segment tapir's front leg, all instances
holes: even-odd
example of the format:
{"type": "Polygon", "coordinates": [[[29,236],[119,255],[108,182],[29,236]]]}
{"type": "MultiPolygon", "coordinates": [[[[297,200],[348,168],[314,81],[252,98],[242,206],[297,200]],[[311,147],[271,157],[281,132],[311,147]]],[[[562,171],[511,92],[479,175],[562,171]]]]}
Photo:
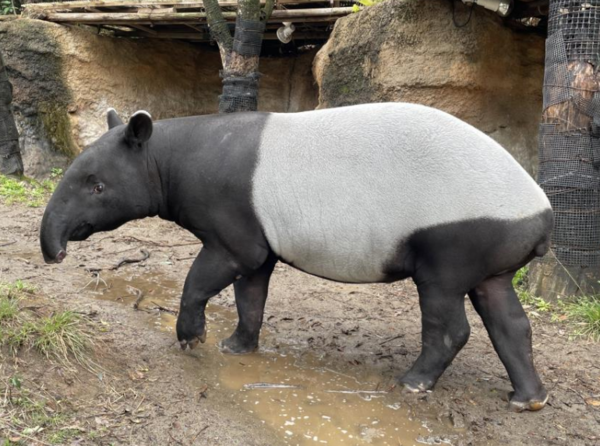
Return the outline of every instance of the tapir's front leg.
{"type": "Polygon", "coordinates": [[[210,249],[204,247],[194,262],[187,276],[184,286],[176,328],[178,339],[183,350],[187,347],[194,348],[199,342],[204,342],[206,337],[205,316],[205,309],[209,299],[234,282],[241,273],[241,267],[224,252],[214,248],[210,249]]]}
{"type": "Polygon", "coordinates": [[[234,285],[236,303],[239,319],[237,327],[233,334],[227,339],[223,340],[220,344],[220,348],[224,353],[237,354],[241,354],[250,353],[258,348],[258,343],[260,331],[262,325],[265,305],[268,293],[269,281],[275,265],[277,261],[275,255],[271,253],[266,262],[257,270],[253,274],[236,281],[234,285]]]}

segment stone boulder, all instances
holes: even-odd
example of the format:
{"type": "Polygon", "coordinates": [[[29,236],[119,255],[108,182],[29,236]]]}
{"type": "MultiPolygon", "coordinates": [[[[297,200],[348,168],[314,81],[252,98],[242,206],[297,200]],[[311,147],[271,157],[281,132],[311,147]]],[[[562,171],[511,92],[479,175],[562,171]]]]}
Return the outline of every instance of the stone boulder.
{"type": "MultiPolygon", "coordinates": [[[[106,131],[105,112],[111,106],[125,119],[139,109],[147,110],[157,119],[213,113],[218,111],[218,96],[221,92],[221,61],[217,49],[183,42],[154,39],[136,40],[99,35],[88,27],[70,27],[34,20],[21,19],[0,23],[0,43],[10,79],[14,87],[14,112],[20,134],[26,175],[45,176],[52,167],[65,167],[71,158],[106,131]]],[[[260,68],[262,73],[259,105],[261,110],[288,112],[314,109],[317,104],[317,92],[311,71],[314,52],[308,52],[296,57],[262,58],[260,68]]]]}
{"type": "MultiPolygon", "coordinates": [[[[452,23],[452,3],[445,0],[387,0],[338,20],[329,41],[316,55],[313,70],[319,89],[319,109],[368,102],[399,101],[420,103],[444,110],[468,122],[492,137],[509,150],[530,173],[535,175],[537,168],[537,138],[542,106],[542,90],[544,63],[544,38],[532,33],[519,33],[506,27],[497,15],[476,7],[467,26],[459,28],[452,23]]],[[[465,20],[462,13],[458,20],[465,20]]]]}

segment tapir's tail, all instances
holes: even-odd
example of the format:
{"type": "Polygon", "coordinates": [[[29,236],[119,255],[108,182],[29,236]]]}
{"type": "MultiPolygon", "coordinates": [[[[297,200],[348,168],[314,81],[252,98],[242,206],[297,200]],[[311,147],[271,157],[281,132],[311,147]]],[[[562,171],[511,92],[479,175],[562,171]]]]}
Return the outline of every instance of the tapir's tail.
{"type": "Polygon", "coordinates": [[[543,235],[540,240],[536,245],[532,253],[537,257],[541,257],[545,255],[548,251],[550,247],[551,241],[551,235],[554,224],[554,215],[551,209],[548,209],[542,217],[543,223],[543,235]]]}

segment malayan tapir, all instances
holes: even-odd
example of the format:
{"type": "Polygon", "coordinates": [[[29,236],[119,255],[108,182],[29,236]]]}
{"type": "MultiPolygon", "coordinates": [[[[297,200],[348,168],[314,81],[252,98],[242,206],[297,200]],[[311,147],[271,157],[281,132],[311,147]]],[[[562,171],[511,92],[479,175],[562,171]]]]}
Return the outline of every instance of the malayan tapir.
{"type": "Polygon", "coordinates": [[[411,277],[417,286],[422,317],[422,352],[410,370],[399,380],[413,392],[430,390],[467,341],[470,331],[463,304],[467,293],[483,321],[514,387],[509,406],[518,411],[542,409],[548,397],[533,364],[530,325],[511,283],[516,270],[547,251],[554,217],[547,197],[522,167],[496,142],[468,124],[439,110],[408,103],[379,103],[289,114],[255,112],[182,118],[153,122],[148,112],[136,112],[125,126],[113,109],[108,112],[109,131],[80,154],[66,172],[48,204],[41,225],[41,247],[46,263],[63,261],[68,240],[84,240],[95,232],[112,230],[129,221],[157,215],[188,230],[204,243],[185,280],[176,330],[182,348],[192,348],[205,339],[205,308],[209,299],[233,283],[239,320],[236,330],[220,345],[224,352],[240,354],[257,349],[270,277],[278,260],[310,274],[340,282],[357,283],[393,282],[411,277]]]}

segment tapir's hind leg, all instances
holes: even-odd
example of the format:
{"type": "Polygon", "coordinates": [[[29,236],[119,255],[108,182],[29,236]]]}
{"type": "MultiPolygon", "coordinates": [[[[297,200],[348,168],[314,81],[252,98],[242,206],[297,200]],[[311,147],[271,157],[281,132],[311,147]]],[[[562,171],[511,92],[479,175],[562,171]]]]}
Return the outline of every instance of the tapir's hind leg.
{"type": "Polygon", "coordinates": [[[439,378],[469,338],[470,328],[466,317],[464,303],[465,295],[459,292],[446,290],[437,284],[420,284],[418,288],[420,305],[422,316],[422,350],[420,356],[412,367],[400,380],[408,390],[416,392],[432,389],[439,378]]]}
{"type": "Polygon", "coordinates": [[[237,327],[233,334],[227,339],[221,341],[219,347],[224,353],[237,354],[243,354],[252,352],[258,348],[259,335],[263,320],[264,309],[268,293],[269,281],[277,260],[275,256],[271,254],[264,264],[250,276],[244,277],[234,283],[235,297],[239,320],[237,327]]]}
{"type": "Polygon", "coordinates": [[[481,317],[492,341],[494,347],[505,367],[515,390],[510,400],[511,408],[517,411],[528,410],[538,410],[545,406],[548,396],[533,365],[530,324],[512,285],[512,279],[515,272],[511,272],[489,278],[468,293],[476,310],[481,317]]]}

